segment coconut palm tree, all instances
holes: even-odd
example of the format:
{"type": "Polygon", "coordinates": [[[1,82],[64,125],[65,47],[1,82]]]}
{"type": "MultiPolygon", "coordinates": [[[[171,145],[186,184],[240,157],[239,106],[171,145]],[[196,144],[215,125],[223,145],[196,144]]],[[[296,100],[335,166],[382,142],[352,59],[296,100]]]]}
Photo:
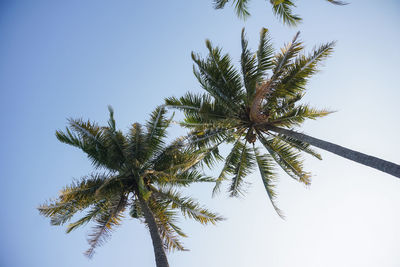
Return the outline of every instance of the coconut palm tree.
{"type": "Polygon", "coordinates": [[[308,136],[292,129],[301,126],[305,120],[323,117],[329,114],[329,110],[312,108],[308,105],[298,103],[304,95],[308,79],[316,73],[319,63],[328,57],[333,50],[334,42],[323,44],[316,48],[308,55],[301,53],[304,49],[298,32],[291,42],[275,54],[267,29],[262,29],[258,49],[254,54],[249,50],[244,31],[242,33],[241,74],[232,64],[228,54],[223,54],[220,48],[214,47],[208,39],[206,43],[209,53],[205,60],[193,52],[192,57],[195,64],[194,73],[205,93],[200,94],[188,93],[180,98],[172,97],[166,99],[166,105],[184,111],[185,118],[181,125],[190,129],[191,146],[208,153],[206,164],[210,164],[221,158],[217,148],[224,143],[233,145],[230,153],[226,156],[224,165],[218,178],[213,193],[218,192],[221,182],[232,176],[229,192],[232,197],[242,193],[241,188],[245,176],[258,166],[266,190],[277,212],[281,214],[274,202],[275,195],[274,188],[275,181],[274,163],[280,166],[288,175],[305,184],[310,184],[310,173],[304,170],[300,152],[305,152],[321,160],[320,155],[309,146],[311,145],[328,151],[395,176],[400,178],[400,166],[396,164],[308,136]],[[265,150],[261,150],[256,144],[260,144],[265,150]]]}
{"type": "Polygon", "coordinates": [[[157,267],[168,266],[165,250],[186,250],[178,239],[187,235],[175,224],[178,209],[186,217],[194,219],[203,224],[214,224],[223,218],[205,209],[192,199],[183,196],[177,191],[177,187],[186,186],[195,182],[208,182],[213,180],[203,175],[192,166],[198,161],[198,155],[189,149],[183,148],[182,140],[177,140],[169,145],[165,145],[166,130],[171,120],[165,117],[165,110],[159,106],[151,115],[150,119],[144,127],[137,123],[132,124],[127,135],[116,129],[113,111],[110,106],[110,115],[108,126],[102,127],[90,121],[70,119],[69,124],[65,131],[57,131],[56,136],[62,142],[78,148],[85,152],[98,172],[86,176],[61,190],[57,199],[43,205],[38,208],[41,214],[51,218],[51,225],[62,225],[70,221],[77,212],[87,211],[83,217],[67,225],[67,233],[92,221],[96,223],[89,237],[90,248],[84,253],[91,258],[95,248],[103,243],[110,235],[112,230],[121,223],[125,210],[129,209],[130,216],[143,221],[149,230],[152,239],[157,267]]]}
{"type": "MultiPolygon", "coordinates": [[[[274,15],[278,17],[283,23],[292,26],[294,26],[301,22],[302,19],[297,15],[293,13],[292,8],[296,7],[293,0],[269,0],[272,7],[274,15]]],[[[232,0],[237,16],[241,18],[247,18],[250,14],[248,8],[249,0],[232,0]]],[[[229,0],[214,0],[214,9],[221,9],[225,7],[229,0]]],[[[337,5],[345,5],[348,4],[342,1],[332,0],[325,0],[331,3],[337,5]]]]}

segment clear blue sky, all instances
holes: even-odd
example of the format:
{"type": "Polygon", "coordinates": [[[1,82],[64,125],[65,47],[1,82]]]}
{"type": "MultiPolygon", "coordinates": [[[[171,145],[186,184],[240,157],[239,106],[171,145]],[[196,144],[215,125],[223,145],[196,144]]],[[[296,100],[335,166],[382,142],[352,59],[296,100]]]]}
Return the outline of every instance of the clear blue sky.
{"type": "MultiPolygon", "coordinates": [[[[47,219],[40,217],[35,207],[51,197],[55,197],[61,187],[92,171],[89,162],[81,152],[58,142],[54,135],[55,130],[65,127],[67,117],[89,118],[104,123],[107,118],[107,104],[114,107],[118,126],[125,131],[132,122],[144,122],[149,112],[167,96],[179,96],[188,90],[199,91],[199,87],[192,73],[191,50],[206,54],[204,43],[206,37],[222,47],[238,62],[240,50],[240,30],[245,25],[250,45],[255,49],[261,27],[269,27],[276,48],[282,47],[299,29],[308,48],[332,40],[338,40],[336,51],[310,84],[306,101],[320,107],[327,107],[338,111],[327,118],[307,123],[303,130],[311,135],[399,163],[399,121],[400,3],[396,1],[348,0],[352,4],[342,7],[333,6],[323,0],[301,0],[296,10],[305,20],[297,29],[282,26],[273,16],[268,1],[252,0],[250,5],[252,16],[245,23],[235,17],[231,8],[216,12],[211,7],[211,0],[139,1],[110,1],[0,0],[0,113],[2,117],[0,136],[0,266],[10,267],[133,266],[154,266],[151,240],[144,225],[127,218],[108,243],[99,248],[91,261],[81,254],[87,249],[86,235],[91,225],[66,236],[64,227],[51,227],[47,219]]],[[[313,183],[308,189],[281,173],[278,187],[280,208],[284,210],[287,220],[281,220],[270,205],[258,174],[250,175],[247,198],[230,200],[224,195],[210,199],[211,186],[196,186],[189,193],[229,219],[216,226],[205,227],[182,219],[181,225],[190,236],[184,242],[192,251],[169,253],[170,265],[176,267],[196,266],[266,267],[343,267],[391,267],[400,266],[399,246],[400,236],[400,181],[393,177],[334,156],[322,151],[323,161],[307,158],[306,167],[313,172],[313,183]]],[[[182,133],[174,127],[171,136],[182,133]]],[[[217,170],[208,173],[216,175],[217,170]]]]}

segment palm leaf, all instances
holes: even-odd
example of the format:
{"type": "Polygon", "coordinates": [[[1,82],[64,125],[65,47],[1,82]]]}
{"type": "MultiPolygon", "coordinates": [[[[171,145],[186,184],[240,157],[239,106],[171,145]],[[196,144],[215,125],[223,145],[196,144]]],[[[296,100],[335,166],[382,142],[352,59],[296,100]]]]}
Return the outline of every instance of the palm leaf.
{"type": "Polygon", "coordinates": [[[325,109],[323,109],[317,110],[319,109],[312,108],[307,105],[300,105],[296,107],[291,109],[287,112],[283,114],[279,115],[279,117],[275,118],[271,118],[270,123],[276,125],[287,127],[299,126],[307,119],[315,119],[326,116],[332,113],[333,112],[325,109]]]}
{"type": "Polygon", "coordinates": [[[234,173],[233,171],[234,176],[233,176],[230,188],[229,187],[230,196],[234,197],[238,196],[243,193],[241,188],[243,183],[243,178],[248,175],[251,171],[254,165],[254,157],[247,146],[247,139],[244,144],[240,142],[238,143],[240,154],[238,158],[236,155],[231,159],[232,163],[236,161],[237,165],[229,167],[234,167],[234,173]]]}
{"type": "Polygon", "coordinates": [[[238,137],[231,150],[231,151],[225,159],[225,163],[223,169],[222,169],[220,174],[216,180],[216,183],[213,189],[212,194],[214,197],[220,191],[221,182],[227,179],[227,174],[233,174],[236,166],[237,166],[240,153],[240,147],[241,149],[242,145],[240,142],[240,137],[238,137]]]}
{"type": "Polygon", "coordinates": [[[297,15],[293,14],[291,9],[292,7],[296,7],[294,3],[292,1],[288,0],[270,0],[271,3],[273,7],[273,11],[276,16],[281,19],[283,23],[288,25],[291,26],[295,26],[301,22],[303,20],[297,15]]]}
{"type": "Polygon", "coordinates": [[[202,207],[198,203],[192,199],[188,197],[182,197],[177,191],[173,190],[164,190],[160,189],[157,193],[161,198],[167,199],[171,201],[171,207],[174,209],[179,208],[184,216],[194,219],[202,224],[209,224],[207,223],[215,224],[219,221],[223,220],[223,218],[219,216],[215,213],[213,213],[202,207]]]}
{"type": "Polygon", "coordinates": [[[271,43],[271,38],[269,35],[269,30],[263,27],[260,33],[260,39],[258,48],[257,53],[257,60],[258,64],[257,69],[258,74],[257,75],[259,79],[263,78],[264,75],[265,77],[265,71],[270,70],[273,66],[274,49],[271,43]]]}
{"type": "Polygon", "coordinates": [[[260,132],[258,136],[260,141],[274,159],[288,175],[297,180],[307,185],[311,184],[310,183],[310,174],[303,171],[302,161],[300,159],[300,155],[292,150],[290,146],[276,138],[266,139],[260,132]]]}
{"type": "Polygon", "coordinates": [[[241,68],[245,87],[247,95],[246,100],[250,102],[255,92],[256,85],[258,80],[258,71],[257,60],[255,56],[248,48],[248,43],[245,37],[245,32],[243,27],[241,37],[242,52],[241,55],[241,68]]]}
{"type": "Polygon", "coordinates": [[[301,141],[288,136],[281,135],[281,134],[276,135],[270,134],[281,140],[285,142],[291,146],[299,150],[309,154],[319,159],[319,160],[323,160],[322,159],[321,155],[314,150],[310,148],[310,146],[308,143],[304,142],[301,141]]]}
{"type": "Polygon", "coordinates": [[[283,219],[284,219],[284,217],[283,213],[277,206],[275,202],[276,196],[276,194],[274,190],[275,186],[276,175],[273,170],[273,159],[271,159],[269,155],[263,154],[265,155],[261,155],[258,149],[253,145],[253,149],[255,156],[256,161],[258,166],[263,183],[269,198],[273,207],[279,216],[283,219]]]}
{"type": "Polygon", "coordinates": [[[84,254],[90,258],[93,256],[95,248],[101,245],[109,238],[114,227],[119,225],[122,218],[122,214],[121,213],[125,208],[126,203],[127,199],[125,195],[120,196],[120,197],[113,200],[104,204],[109,204],[95,219],[97,225],[92,229],[93,231],[89,236],[88,241],[91,247],[84,254]]]}
{"type": "Polygon", "coordinates": [[[334,0],[325,0],[333,4],[338,5],[346,5],[349,3],[346,2],[334,0]]]}

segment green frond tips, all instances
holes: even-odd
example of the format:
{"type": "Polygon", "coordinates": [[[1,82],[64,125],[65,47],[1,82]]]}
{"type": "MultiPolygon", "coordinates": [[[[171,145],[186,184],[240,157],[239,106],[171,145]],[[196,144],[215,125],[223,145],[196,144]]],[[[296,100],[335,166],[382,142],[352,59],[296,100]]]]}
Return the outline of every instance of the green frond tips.
{"type": "Polygon", "coordinates": [[[331,0],[325,0],[333,4],[338,5],[347,5],[348,3],[343,1],[331,0]]]}
{"type": "MultiPolygon", "coordinates": [[[[272,5],[274,15],[280,19],[282,23],[291,26],[295,26],[299,24],[302,20],[299,16],[293,13],[292,8],[296,7],[293,0],[270,0],[270,4],[272,5]]],[[[237,16],[242,19],[246,19],[250,14],[248,8],[249,0],[233,0],[234,9],[237,16]]],[[[217,9],[221,9],[225,7],[229,0],[213,0],[214,8],[217,9]]],[[[325,0],[335,5],[347,5],[348,3],[338,0],[325,0]]]]}
{"type": "Polygon", "coordinates": [[[288,0],[269,0],[272,5],[273,11],[276,16],[280,18],[283,23],[288,25],[291,26],[295,26],[299,24],[302,20],[298,15],[294,14],[293,13],[291,7],[296,7],[294,3],[292,1],[288,0]]]}
{"type": "Polygon", "coordinates": [[[214,8],[216,9],[220,9],[224,8],[225,4],[230,0],[214,0],[214,8]]]}
{"type": "MultiPolygon", "coordinates": [[[[248,10],[248,4],[249,0],[233,0],[233,4],[235,7],[235,11],[237,16],[240,18],[246,19],[250,14],[248,10]]],[[[217,9],[221,9],[230,1],[228,0],[214,0],[214,8],[217,9]]]]}
{"type": "Polygon", "coordinates": [[[238,17],[241,18],[246,19],[250,14],[248,10],[248,4],[249,0],[236,0],[235,6],[235,10],[238,17]]]}

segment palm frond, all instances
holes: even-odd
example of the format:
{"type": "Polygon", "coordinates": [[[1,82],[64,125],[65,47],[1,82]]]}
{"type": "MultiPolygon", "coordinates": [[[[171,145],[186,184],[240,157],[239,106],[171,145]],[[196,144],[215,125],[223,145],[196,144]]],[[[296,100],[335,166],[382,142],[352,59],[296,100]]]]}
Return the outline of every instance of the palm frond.
{"type": "Polygon", "coordinates": [[[297,32],[292,41],[283,48],[282,48],[280,53],[276,55],[275,54],[274,66],[272,70],[273,71],[273,75],[271,78],[272,81],[275,81],[286,71],[287,67],[291,65],[291,63],[292,59],[296,57],[303,48],[302,42],[298,40],[300,33],[301,32],[297,32]]]}
{"type": "Polygon", "coordinates": [[[110,236],[114,227],[119,225],[121,221],[122,217],[122,212],[125,208],[127,199],[125,195],[123,195],[111,201],[104,203],[109,205],[98,215],[95,219],[97,225],[93,228],[88,240],[90,247],[84,254],[90,258],[93,256],[95,248],[103,244],[110,236]]]}
{"type": "Polygon", "coordinates": [[[133,123],[129,130],[128,139],[128,144],[126,148],[126,154],[129,161],[133,163],[134,162],[141,163],[145,160],[146,154],[146,137],[142,129],[142,126],[138,123],[133,123]]]}
{"type": "Polygon", "coordinates": [[[232,109],[232,103],[237,103],[237,100],[241,99],[243,94],[242,89],[242,85],[240,76],[231,63],[231,60],[228,54],[222,55],[221,49],[217,47],[213,48],[210,41],[206,39],[206,46],[209,50],[209,54],[206,60],[202,60],[198,55],[192,53],[192,58],[198,69],[194,72],[199,81],[203,85],[207,85],[204,89],[206,90],[217,100],[224,103],[228,109],[232,109]]]}
{"type": "Polygon", "coordinates": [[[281,140],[285,142],[294,148],[299,149],[297,150],[302,151],[311,155],[319,159],[319,160],[323,160],[322,159],[321,155],[311,148],[309,144],[293,138],[291,137],[279,134],[278,135],[270,134],[281,140]]]}
{"type": "Polygon", "coordinates": [[[325,109],[317,109],[310,107],[307,105],[300,105],[291,109],[287,112],[280,115],[276,118],[271,118],[270,123],[271,123],[277,126],[291,127],[295,126],[299,126],[307,119],[315,119],[326,116],[332,113],[333,112],[325,109]]]}
{"type": "MultiPolygon", "coordinates": [[[[83,150],[91,160],[93,165],[97,168],[100,167],[116,170],[119,168],[124,159],[119,146],[115,144],[115,140],[112,134],[110,135],[110,127],[100,127],[96,124],[89,121],[84,121],[80,119],[69,119],[69,123],[70,127],[66,129],[66,133],[60,131],[56,131],[57,138],[62,142],[75,146],[83,150]],[[76,133],[77,134],[72,134],[71,130],[76,133]]],[[[118,139],[123,139],[122,133],[119,133],[118,139]]]]}
{"type": "Polygon", "coordinates": [[[220,187],[223,181],[228,179],[227,175],[229,174],[233,174],[240,158],[240,148],[242,148],[242,145],[240,141],[240,137],[238,137],[231,150],[227,157],[226,157],[224,161],[225,161],[223,168],[220,173],[220,174],[216,180],[216,182],[212,192],[212,196],[214,196],[218,193],[220,192],[220,187]]]}
{"type": "Polygon", "coordinates": [[[40,214],[51,218],[51,225],[62,225],[70,220],[76,213],[85,209],[91,205],[96,202],[95,193],[97,189],[101,186],[104,181],[108,176],[101,174],[93,174],[88,177],[84,177],[79,181],[75,181],[70,185],[63,188],[60,193],[57,199],[44,204],[38,207],[40,214]]]}
{"type": "Polygon", "coordinates": [[[248,48],[248,42],[245,37],[245,33],[244,28],[242,29],[241,40],[242,51],[241,56],[241,66],[242,74],[247,95],[246,99],[248,102],[248,106],[255,92],[256,85],[259,80],[258,73],[257,59],[255,54],[252,53],[248,48]]]}
{"type": "Polygon", "coordinates": [[[311,175],[303,170],[303,164],[299,154],[292,150],[290,146],[276,138],[272,138],[266,139],[260,132],[258,135],[260,141],[274,159],[277,164],[290,176],[295,179],[309,186],[310,182],[311,175]]]}
{"type": "Polygon", "coordinates": [[[269,30],[263,27],[260,33],[260,39],[258,48],[257,53],[257,70],[258,74],[257,75],[259,79],[261,79],[265,76],[265,72],[273,67],[273,63],[274,51],[271,41],[271,37],[269,35],[269,30]]]}
{"type": "Polygon", "coordinates": [[[231,163],[236,162],[237,164],[229,167],[234,167],[233,174],[234,175],[232,179],[231,185],[229,191],[231,197],[236,197],[243,193],[242,190],[243,178],[249,174],[254,166],[254,155],[250,151],[250,150],[247,146],[247,139],[244,144],[240,142],[238,144],[238,151],[241,153],[238,155],[234,155],[231,159],[231,163]]]}
{"type": "Polygon", "coordinates": [[[175,176],[163,176],[167,178],[165,179],[159,180],[158,183],[159,185],[172,186],[183,186],[185,187],[190,185],[193,183],[211,182],[215,182],[215,179],[211,177],[207,176],[206,176],[197,170],[189,170],[182,173],[174,175],[175,176]]]}
{"type": "Polygon", "coordinates": [[[216,102],[212,100],[209,94],[195,94],[188,92],[182,97],[178,99],[174,97],[166,98],[166,107],[169,107],[183,111],[187,117],[185,120],[188,123],[208,123],[220,120],[226,119],[229,113],[225,107],[226,103],[221,106],[221,102],[216,102]]]}
{"type": "Polygon", "coordinates": [[[270,0],[271,3],[273,7],[273,11],[276,16],[285,24],[289,25],[290,26],[295,26],[299,24],[302,20],[298,15],[294,14],[293,15],[292,8],[297,6],[292,2],[294,1],[286,0],[270,0]]]}
{"type": "Polygon", "coordinates": [[[157,195],[153,195],[151,200],[150,198],[148,202],[149,207],[153,215],[157,225],[158,230],[162,239],[164,243],[165,248],[169,251],[179,250],[180,251],[185,251],[187,250],[183,245],[179,239],[179,237],[186,237],[186,234],[174,223],[177,219],[176,212],[172,209],[168,207],[168,201],[165,201],[165,199],[153,198],[157,195]],[[161,205],[159,204],[164,202],[167,204],[161,205]]]}
{"type": "Polygon", "coordinates": [[[68,224],[66,231],[68,233],[69,233],[77,228],[86,224],[93,220],[100,215],[101,212],[104,211],[104,206],[105,200],[101,200],[92,206],[85,216],[84,216],[78,220],[72,223],[68,224]]]}
{"type": "Polygon", "coordinates": [[[253,149],[255,157],[260,173],[263,183],[269,198],[273,207],[279,216],[283,219],[284,219],[284,217],[283,213],[278,207],[275,202],[276,196],[276,192],[274,191],[275,187],[276,173],[274,172],[273,163],[273,158],[272,160],[268,154],[261,155],[258,149],[253,145],[253,149]]]}
{"type": "Polygon", "coordinates": [[[178,191],[170,189],[168,190],[164,190],[160,189],[157,193],[161,198],[167,199],[171,201],[171,208],[176,209],[174,208],[179,208],[184,216],[194,219],[202,224],[209,224],[207,223],[215,224],[220,221],[224,219],[217,214],[209,211],[203,207],[201,207],[199,203],[188,197],[182,197],[178,191]]]}
{"type": "Polygon", "coordinates": [[[216,9],[220,9],[224,8],[225,4],[230,0],[214,0],[214,8],[216,9]]]}
{"type": "Polygon", "coordinates": [[[306,56],[298,56],[291,66],[289,67],[287,71],[283,76],[280,81],[275,87],[276,92],[274,96],[279,97],[290,95],[292,96],[305,89],[305,86],[309,78],[317,72],[317,68],[318,64],[327,58],[332,53],[335,42],[330,42],[320,46],[317,48],[313,49],[313,51],[310,55],[306,56]]]}
{"type": "Polygon", "coordinates": [[[347,5],[348,3],[343,1],[331,0],[325,0],[333,4],[338,5],[347,5]]]}
{"type": "Polygon", "coordinates": [[[66,202],[54,201],[50,201],[44,204],[43,204],[38,207],[40,214],[51,219],[50,223],[52,224],[50,225],[61,225],[68,221],[72,218],[74,214],[80,210],[80,205],[75,202],[66,202]]]}
{"type": "Polygon", "coordinates": [[[166,130],[170,124],[172,118],[168,120],[165,116],[166,112],[165,107],[161,106],[155,109],[151,114],[150,118],[146,124],[147,132],[146,139],[147,153],[149,158],[153,154],[162,149],[165,144],[164,139],[166,138],[167,132],[166,130]]]}

